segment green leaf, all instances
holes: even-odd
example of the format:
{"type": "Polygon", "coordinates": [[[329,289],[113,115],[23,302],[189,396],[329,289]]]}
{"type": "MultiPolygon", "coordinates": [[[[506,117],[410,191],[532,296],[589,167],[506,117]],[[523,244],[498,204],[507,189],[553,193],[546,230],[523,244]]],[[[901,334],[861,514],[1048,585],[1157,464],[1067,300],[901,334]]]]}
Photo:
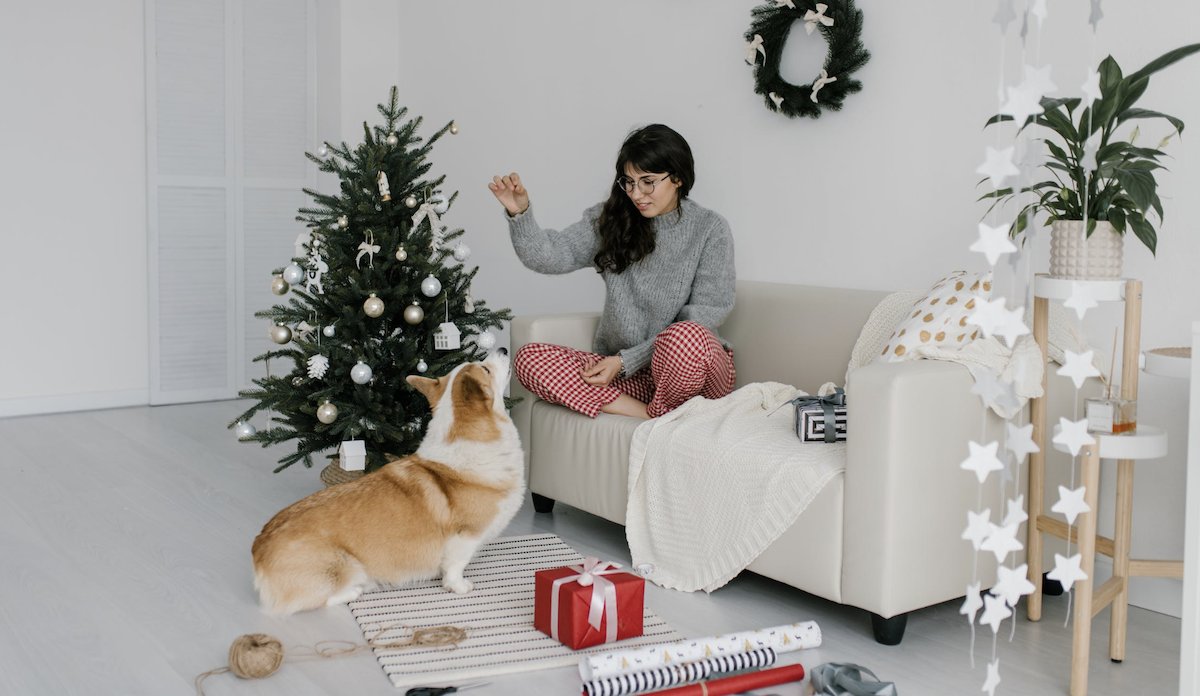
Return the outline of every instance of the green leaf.
{"type": "Polygon", "coordinates": [[[1044,141],[1054,158],[1060,161],[1064,164],[1070,164],[1071,161],[1061,147],[1049,140],[1044,140],[1044,141]]]}
{"type": "Polygon", "coordinates": [[[1119,119],[1121,113],[1133,106],[1146,90],[1149,83],[1149,77],[1144,77],[1135,81],[1127,78],[1123,81],[1121,91],[1123,95],[1119,102],[1114,114],[1119,119]]]}
{"type": "Polygon", "coordinates": [[[1101,93],[1104,97],[1108,97],[1114,93],[1116,89],[1121,83],[1123,75],[1119,66],[1113,57],[1110,55],[1100,63],[1098,69],[1101,79],[1100,83],[1101,93]]]}
{"type": "Polygon", "coordinates": [[[1096,226],[1097,220],[1093,218],[1090,218],[1087,225],[1086,236],[1090,238],[1090,235],[1093,233],[1096,226]]]}
{"type": "Polygon", "coordinates": [[[1146,118],[1162,118],[1168,120],[1176,129],[1180,134],[1184,128],[1184,124],[1182,120],[1164,113],[1152,110],[1137,108],[1131,108],[1124,111],[1118,124],[1127,120],[1146,118]]]}
{"type": "Polygon", "coordinates": [[[1124,190],[1129,194],[1139,211],[1145,212],[1151,208],[1153,198],[1155,194],[1156,184],[1152,174],[1148,170],[1125,167],[1118,167],[1114,169],[1114,174],[1124,190]]]}
{"type": "Polygon", "coordinates": [[[1196,43],[1178,48],[1168,52],[1153,60],[1141,69],[1130,75],[1127,79],[1134,81],[1147,77],[1187,57],[1200,51],[1200,43],[1196,43]]]}
{"type": "Polygon", "coordinates": [[[1113,206],[1108,211],[1108,220],[1113,226],[1116,231],[1123,234],[1126,230],[1126,217],[1125,210],[1119,207],[1113,206]]]}
{"type": "Polygon", "coordinates": [[[1151,250],[1152,254],[1156,254],[1156,247],[1157,241],[1156,232],[1142,214],[1132,214],[1128,216],[1127,220],[1137,237],[1151,250]]]}

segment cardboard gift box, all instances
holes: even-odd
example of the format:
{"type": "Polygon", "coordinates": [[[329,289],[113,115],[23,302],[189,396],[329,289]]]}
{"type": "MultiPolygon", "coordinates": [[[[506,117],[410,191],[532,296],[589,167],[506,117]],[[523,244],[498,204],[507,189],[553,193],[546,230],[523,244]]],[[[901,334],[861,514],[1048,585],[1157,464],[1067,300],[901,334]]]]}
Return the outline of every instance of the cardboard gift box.
{"type": "Polygon", "coordinates": [[[602,562],[590,556],[583,564],[535,572],[535,601],[534,624],[536,628],[574,650],[643,635],[643,612],[645,579],[620,569],[619,563],[602,562]]]}

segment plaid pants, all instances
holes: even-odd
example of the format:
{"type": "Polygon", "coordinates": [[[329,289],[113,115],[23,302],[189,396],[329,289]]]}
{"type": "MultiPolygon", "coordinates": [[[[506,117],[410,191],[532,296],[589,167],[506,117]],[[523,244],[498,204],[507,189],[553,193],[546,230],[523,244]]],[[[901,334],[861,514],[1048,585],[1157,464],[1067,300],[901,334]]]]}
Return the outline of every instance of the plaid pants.
{"type": "Polygon", "coordinates": [[[693,322],[676,322],[656,336],[651,365],[623,378],[617,378],[607,387],[588,385],[579,374],[588,360],[598,361],[606,356],[558,345],[537,343],[526,344],[517,351],[513,364],[514,372],[522,385],[545,401],[562,405],[594,418],[603,406],[613,401],[622,393],[648,404],[647,413],[652,418],[666,414],[696,395],[711,399],[721,398],[732,391],[736,375],[732,351],[727,351],[707,328],[693,322]]]}

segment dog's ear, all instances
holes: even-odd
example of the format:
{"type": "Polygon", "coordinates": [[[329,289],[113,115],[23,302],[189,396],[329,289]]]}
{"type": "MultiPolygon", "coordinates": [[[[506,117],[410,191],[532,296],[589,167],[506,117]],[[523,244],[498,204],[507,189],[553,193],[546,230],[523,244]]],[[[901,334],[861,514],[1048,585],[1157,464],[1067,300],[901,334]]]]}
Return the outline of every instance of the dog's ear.
{"type": "Polygon", "coordinates": [[[440,379],[431,379],[415,375],[410,375],[406,377],[406,381],[424,395],[430,403],[431,408],[436,406],[440,400],[445,390],[445,386],[440,379]]]}

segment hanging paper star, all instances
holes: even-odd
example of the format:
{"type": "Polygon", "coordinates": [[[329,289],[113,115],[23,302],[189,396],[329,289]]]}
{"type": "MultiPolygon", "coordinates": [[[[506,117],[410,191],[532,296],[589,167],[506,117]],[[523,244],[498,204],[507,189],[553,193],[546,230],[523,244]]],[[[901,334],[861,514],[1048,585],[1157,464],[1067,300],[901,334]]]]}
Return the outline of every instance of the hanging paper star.
{"type": "Polygon", "coordinates": [[[1015,122],[1023,127],[1029,117],[1044,113],[1044,109],[1041,105],[1038,97],[1027,89],[1020,87],[1007,87],[1007,99],[1001,108],[1001,114],[1012,116],[1015,122]]]}
{"type": "Polygon", "coordinates": [[[992,551],[995,555],[998,563],[1002,563],[1009,553],[1018,551],[1025,547],[1016,538],[1020,525],[1012,524],[1000,526],[990,523],[990,533],[988,537],[980,546],[980,551],[992,551]]]}
{"type": "Polygon", "coordinates": [[[774,102],[776,109],[780,108],[781,105],[784,100],[784,98],[780,96],[775,92],[771,91],[769,94],[770,99],[774,102]]]}
{"type": "Polygon", "coordinates": [[[1019,525],[1029,519],[1024,509],[1024,501],[1023,494],[1019,494],[1016,499],[1007,499],[1006,504],[1008,510],[1000,526],[1019,525]]]}
{"type": "Polygon", "coordinates": [[[1084,147],[1083,154],[1080,160],[1080,164],[1083,168],[1085,172],[1091,173],[1097,169],[1097,156],[1099,148],[1101,134],[1097,133],[1096,135],[1086,141],[1084,147]]]}
{"type": "Polygon", "coordinates": [[[1055,558],[1055,568],[1046,575],[1049,579],[1058,581],[1062,586],[1064,591],[1069,591],[1076,581],[1085,580],[1089,576],[1081,570],[1082,555],[1078,553],[1068,558],[1056,553],[1055,558]]]}
{"type": "Polygon", "coordinates": [[[1105,16],[1101,8],[1101,0],[1091,0],[1091,7],[1088,21],[1093,27],[1093,31],[1095,32],[1101,19],[1105,16]]]}
{"type": "Polygon", "coordinates": [[[807,10],[803,18],[806,22],[805,26],[807,34],[811,35],[819,23],[825,26],[833,26],[834,20],[824,14],[827,8],[827,4],[822,3],[815,4],[816,12],[812,10],[807,10]]]}
{"type": "Polygon", "coordinates": [[[1013,0],[999,0],[997,10],[992,21],[1000,27],[1002,34],[1006,34],[1008,25],[1017,18],[1013,6],[1013,0]]]}
{"type": "Polygon", "coordinates": [[[1052,81],[1050,76],[1051,70],[1051,66],[1047,65],[1041,68],[1035,68],[1029,65],[1024,65],[1024,79],[1022,86],[1030,93],[1035,95],[1039,99],[1057,90],[1057,86],[1052,81]]]}
{"type": "Polygon", "coordinates": [[[990,591],[992,595],[1003,598],[1006,604],[1010,607],[1016,608],[1021,596],[1032,594],[1036,588],[1027,578],[1028,572],[1028,564],[1023,564],[1015,568],[1010,568],[1003,566],[997,567],[997,581],[990,591]]]}
{"type": "Polygon", "coordinates": [[[990,442],[984,447],[973,441],[968,442],[970,454],[960,465],[961,469],[974,472],[980,484],[984,483],[990,472],[1003,469],[1003,465],[996,456],[999,442],[995,441],[990,442]]]}
{"type": "Polygon", "coordinates": [[[1000,392],[996,398],[995,405],[1000,412],[1013,414],[1022,407],[1021,400],[1017,397],[1015,388],[1013,383],[1001,379],[999,383],[1000,387],[1000,392]]]}
{"type": "Polygon", "coordinates": [[[1101,97],[1100,76],[1098,72],[1094,71],[1090,71],[1087,79],[1081,88],[1086,96],[1085,105],[1089,105],[1093,102],[1101,97]]]}
{"type": "Polygon", "coordinates": [[[978,551],[984,541],[990,533],[991,529],[990,516],[990,508],[979,513],[975,513],[968,510],[968,525],[961,536],[962,539],[971,541],[975,550],[978,551]]]}
{"type": "Polygon", "coordinates": [[[978,623],[984,625],[991,625],[994,634],[998,632],[1000,625],[1004,619],[1012,616],[1012,612],[1008,607],[1003,599],[988,594],[983,597],[985,605],[984,612],[978,623]]]}
{"type": "Polygon", "coordinates": [[[1019,307],[1012,310],[1004,310],[992,333],[993,335],[1002,336],[1010,349],[1014,347],[1017,338],[1030,332],[1023,319],[1024,313],[1024,307],[1019,307]]]}
{"type": "Polygon", "coordinates": [[[1018,171],[1018,184],[1023,186],[1032,182],[1037,171],[1045,162],[1044,147],[1042,140],[1034,140],[1027,143],[1025,152],[1021,160],[1017,165],[1018,171]]]}
{"type": "Polygon", "coordinates": [[[1077,354],[1068,349],[1064,350],[1066,363],[1056,371],[1057,375],[1071,377],[1077,391],[1082,387],[1087,378],[1100,376],[1100,371],[1093,365],[1094,350],[1088,350],[1081,354],[1077,354]]]}
{"type": "Polygon", "coordinates": [[[999,657],[989,663],[987,676],[981,691],[987,692],[988,696],[994,696],[995,691],[1001,680],[999,673],[999,657]]]}
{"type": "Polygon", "coordinates": [[[983,607],[983,601],[981,596],[980,587],[981,583],[978,581],[968,586],[964,601],[959,611],[961,615],[968,616],[970,623],[974,623],[978,610],[983,607]]]}
{"type": "Polygon", "coordinates": [[[1033,7],[1029,11],[1029,13],[1037,18],[1039,30],[1041,30],[1044,22],[1048,15],[1046,0],[1035,0],[1033,7]]]}
{"type": "Polygon", "coordinates": [[[1072,490],[1060,485],[1058,488],[1060,497],[1059,501],[1051,508],[1052,512],[1063,514],[1066,518],[1069,525],[1073,525],[1078,515],[1090,511],[1090,507],[1084,500],[1086,487],[1082,486],[1076,489],[1072,490]]]}
{"type": "Polygon", "coordinates": [[[974,296],[975,307],[967,317],[968,323],[978,326],[986,336],[992,335],[998,326],[1004,321],[1006,298],[1002,297],[990,301],[978,296],[974,296]]]}
{"type": "Polygon", "coordinates": [[[970,389],[970,393],[980,396],[982,402],[984,407],[988,408],[992,406],[1000,395],[1002,391],[1002,387],[995,371],[988,369],[977,375],[975,382],[970,389]]]}
{"type": "Polygon", "coordinates": [[[745,62],[752,65],[756,63],[757,57],[756,53],[761,53],[765,63],[766,57],[765,49],[763,45],[763,39],[760,34],[755,34],[753,40],[746,45],[746,49],[745,62]]]}
{"type": "MultiPolygon", "coordinates": [[[[988,177],[994,189],[1001,189],[1005,180],[1011,176],[1016,176],[1020,172],[1012,162],[1015,146],[999,150],[987,145],[985,152],[985,162],[975,171],[988,177]]],[[[981,229],[985,226],[981,225],[981,229]]]]}
{"type": "Polygon", "coordinates": [[[1072,456],[1076,456],[1084,445],[1091,445],[1095,443],[1095,439],[1087,433],[1087,418],[1077,421],[1071,421],[1064,417],[1060,417],[1060,432],[1053,437],[1052,441],[1067,447],[1072,456]]]}
{"type": "Polygon", "coordinates": [[[1034,443],[1031,436],[1033,428],[1033,423],[1018,427],[1010,422],[1006,423],[1007,435],[1005,445],[1018,464],[1030,454],[1040,451],[1038,445],[1034,443]]]}
{"type": "Polygon", "coordinates": [[[1070,297],[1063,302],[1063,306],[1067,308],[1074,309],[1079,319],[1083,319],[1087,310],[1098,306],[1091,286],[1087,284],[1078,282],[1072,282],[1072,292],[1070,297]]]}

